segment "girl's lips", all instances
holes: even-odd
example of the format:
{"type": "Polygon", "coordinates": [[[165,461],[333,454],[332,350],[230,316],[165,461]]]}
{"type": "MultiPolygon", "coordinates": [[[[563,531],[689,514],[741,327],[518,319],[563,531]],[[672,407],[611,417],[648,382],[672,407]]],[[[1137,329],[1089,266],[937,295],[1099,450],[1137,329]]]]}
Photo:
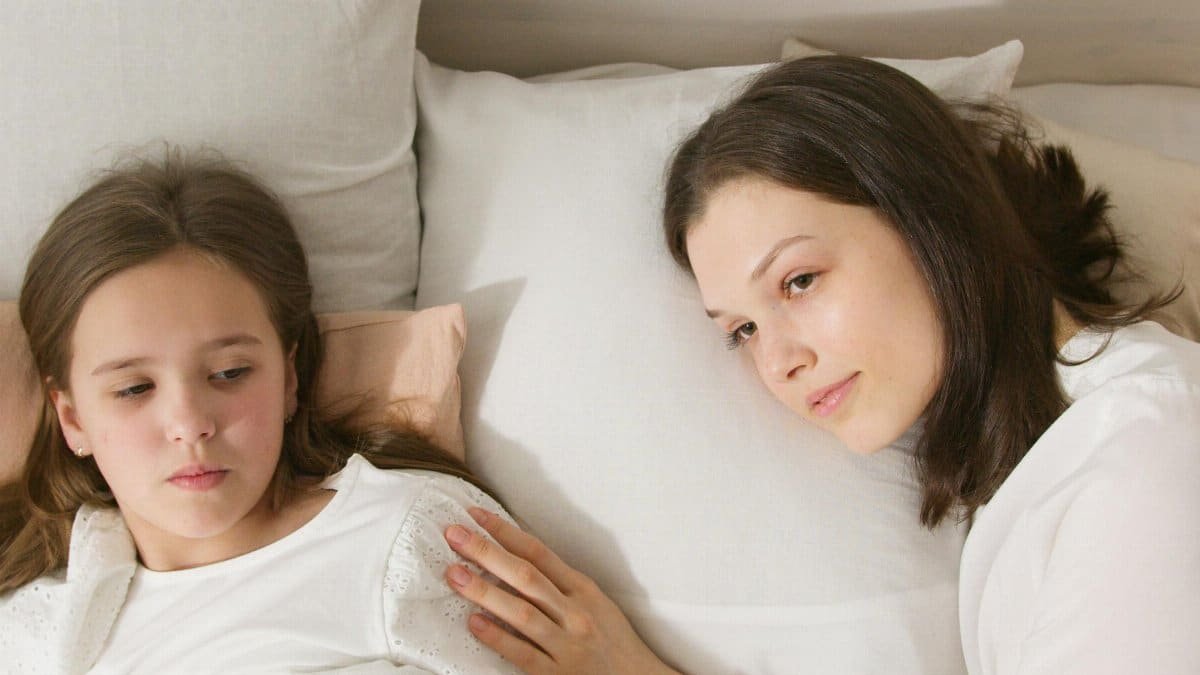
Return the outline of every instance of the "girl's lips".
{"type": "Polygon", "coordinates": [[[229,470],[213,469],[200,472],[185,470],[170,478],[169,482],[177,487],[188,490],[204,491],[214,488],[223,482],[229,470]]]}
{"type": "Polygon", "coordinates": [[[819,417],[826,417],[832,414],[849,393],[853,387],[860,373],[857,372],[844,380],[814,392],[808,396],[807,400],[812,411],[819,417]]]}

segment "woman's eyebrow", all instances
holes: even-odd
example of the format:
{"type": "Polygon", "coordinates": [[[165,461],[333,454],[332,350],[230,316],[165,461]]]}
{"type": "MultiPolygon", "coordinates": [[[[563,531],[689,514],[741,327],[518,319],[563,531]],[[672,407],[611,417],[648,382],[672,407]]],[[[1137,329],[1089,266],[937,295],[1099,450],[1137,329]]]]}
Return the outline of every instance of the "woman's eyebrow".
{"type": "Polygon", "coordinates": [[[797,235],[780,240],[773,246],[753,270],[750,276],[751,281],[757,281],[763,276],[771,264],[785,248],[799,241],[813,239],[812,235],[797,235]]]}
{"type": "MultiPolygon", "coordinates": [[[[765,255],[751,272],[750,279],[756,281],[762,278],[766,271],[782,251],[791,245],[800,241],[815,239],[812,235],[796,235],[794,236],[785,238],[776,243],[765,255]]],[[[710,318],[714,319],[726,313],[725,311],[716,309],[706,309],[706,315],[710,318]]]]}

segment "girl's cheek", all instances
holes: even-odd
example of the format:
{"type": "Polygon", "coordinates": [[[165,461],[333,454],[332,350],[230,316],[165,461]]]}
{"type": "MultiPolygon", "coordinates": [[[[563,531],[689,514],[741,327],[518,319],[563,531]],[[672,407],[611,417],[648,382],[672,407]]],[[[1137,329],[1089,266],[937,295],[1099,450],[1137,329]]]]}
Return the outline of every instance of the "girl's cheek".
{"type": "Polygon", "coordinates": [[[281,403],[282,398],[277,388],[273,386],[261,386],[245,390],[242,395],[229,400],[225,410],[225,418],[240,426],[246,425],[261,428],[275,423],[282,414],[283,407],[281,403]]]}

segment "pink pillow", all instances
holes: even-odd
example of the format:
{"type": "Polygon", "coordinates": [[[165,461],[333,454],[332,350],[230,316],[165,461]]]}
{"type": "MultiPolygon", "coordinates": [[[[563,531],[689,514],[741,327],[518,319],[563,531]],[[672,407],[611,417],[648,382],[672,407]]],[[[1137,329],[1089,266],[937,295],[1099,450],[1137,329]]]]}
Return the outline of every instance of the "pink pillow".
{"type": "MultiPolygon", "coordinates": [[[[354,423],[406,424],[430,436],[433,441],[460,458],[465,455],[460,417],[460,392],[457,368],[465,340],[465,317],[460,305],[444,305],[416,312],[386,311],[325,314],[318,317],[326,348],[317,402],[334,406],[363,403],[354,423]]],[[[0,481],[9,480],[19,470],[35,430],[42,393],[15,302],[0,302],[0,392],[0,481]]]]}

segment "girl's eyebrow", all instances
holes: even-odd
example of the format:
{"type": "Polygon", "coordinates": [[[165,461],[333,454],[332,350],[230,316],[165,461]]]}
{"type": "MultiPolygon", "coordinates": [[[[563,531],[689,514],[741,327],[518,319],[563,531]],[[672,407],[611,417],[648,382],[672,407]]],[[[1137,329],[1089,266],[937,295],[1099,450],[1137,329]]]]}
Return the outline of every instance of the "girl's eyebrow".
{"type": "Polygon", "coordinates": [[[148,361],[147,358],[142,357],[140,358],[131,358],[117,359],[106,362],[96,367],[91,373],[93,376],[108,372],[137,366],[148,361]]]}
{"type": "MultiPolygon", "coordinates": [[[[236,345],[261,345],[262,341],[258,338],[247,333],[239,333],[214,339],[206,342],[201,345],[200,351],[213,351],[236,345]]],[[[129,368],[144,364],[150,360],[146,357],[133,357],[131,358],[118,358],[105,362],[98,366],[90,373],[94,376],[107,372],[129,368]]]]}

